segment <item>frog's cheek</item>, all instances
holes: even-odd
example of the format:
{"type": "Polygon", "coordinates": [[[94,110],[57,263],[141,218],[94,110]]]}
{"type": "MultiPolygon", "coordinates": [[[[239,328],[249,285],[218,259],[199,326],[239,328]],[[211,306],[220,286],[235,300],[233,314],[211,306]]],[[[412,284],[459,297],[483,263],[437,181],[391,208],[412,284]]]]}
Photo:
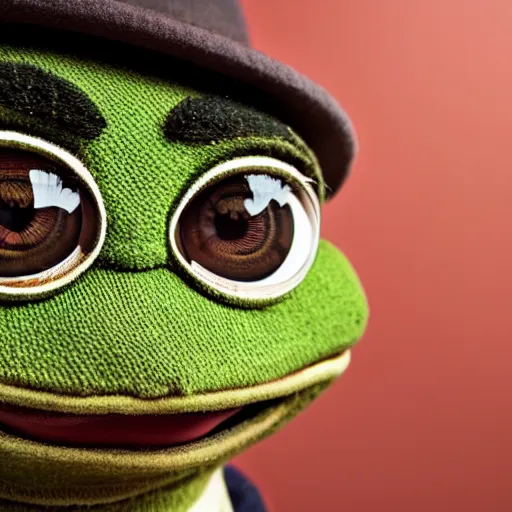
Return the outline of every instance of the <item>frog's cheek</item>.
{"type": "Polygon", "coordinates": [[[247,387],[281,378],[340,352],[354,344],[362,336],[367,318],[367,304],[358,279],[348,261],[332,245],[322,242],[314,265],[304,282],[285,301],[265,309],[243,309],[226,306],[202,295],[166,268],[143,272],[119,272],[110,270],[92,269],[67,290],[50,299],[36,303],[0,308],[0,382],[18,387],[49,391],[63,395],[126,395],[145,399],[179,395],[191,395],[247,387]]]}
{"type": "Polygon", "coordinates": [[[214,467],[285,425],[348,367],[350,346],[361,337],[367,318],[366,302],[358,280],[347,260],[328,244],[322,242],[316,262],[306,280],[284,302],[262,310],[238,309],[216,303],[187,286],[179,277],[164,269],[133,273],[93,269],[71,287],[51,300],[0,309],[0,332],[3,342],[0,352],[0,402],[11,406],[11,418],[23,420],[29,410],[49,421],[103,421],[97,418],[124,415],[123,428],[146,417],[175,415],[236,410],[236,414],[200,439],[175,446],[138,449],[117,446],[87,447],[32,440],[20,433],[0,426],[0,449],[7,461],[0,469],[0,498],[19,499],[37,504],[61,505],[67,503],[96,504],[112,498],[123,499],[184,479],[209,465],[214,467]],[[34,486],[26,486],[27,466],[34,486]],[[59,503],[48,497],[61,496],[59,503]]]}

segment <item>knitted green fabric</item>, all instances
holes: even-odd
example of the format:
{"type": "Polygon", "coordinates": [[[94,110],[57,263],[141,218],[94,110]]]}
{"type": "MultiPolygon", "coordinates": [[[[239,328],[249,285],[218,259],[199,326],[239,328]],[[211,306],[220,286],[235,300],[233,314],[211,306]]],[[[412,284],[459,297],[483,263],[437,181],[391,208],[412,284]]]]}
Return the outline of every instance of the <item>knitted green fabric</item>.
{"type": "Polygon", "coordinates": [[[78,153],[98,183],[106,205],[109,224],[109,234],[101,258],[105,264],[125,270],[146,270],[167,265],[169,259],[166,237],[169,212],[192,181],[219,162],[244,154],[264,154],[281,155],[292,162],[301,159],[304,171],[320,181],[321,175],[317,165],[305,153],[303,143],[299,148],[279,138],[245,138],[210,144],[188,144],[166,141],[163,127],[169,114],[183,99],[200,93],[154,76],[145,76],[106,65],[59,55],[14,49],[5,46],[0,48],[0,61],[20,62],[36,65],[76,84],[99,108],[107,123],[107,128],[98,139],[87,145],[78,153]]]}
{"type": "MultiPolygon", "coordinates": [[[[50,506],[44,507],[44,512],[160,512],[187,512],[192,504],[197,501],[212,475],[211,470],[185,479],[171,486],[160,488],[136,497],[105,505],[61,506],[50,506]]],[[[0,500],[0,512],[41,512],[42,505],[31,505],[4,500],[0,500]]]]}
{"type": "Polygon", "coordinates": [[[332,247],[322,244],[315,264],[307,279],[287,300],[261,311],[228,307],[200,294],[168,269],[169,254],[166,240],[169,212],[193,178],[214,164],[242,151],[254,154],[273,147],[295,159],[300,157],[311,174],[320,172],[302,149],[280,139],[243,139],[208,145],[189,145],[167,142],[162,126],[172,108],[188,95],[199,94],[153,76],[139,75],[107,65],[60,55],[1,47],[0,60],[35,64],[74,83],[98,105],[107,122],[107,128],[99,138],[82,149],[82,156],[98,183],[106,205],[109,227],[106,243],[97,266],[66,291],[46,301],[0,308],[0,381],[65,394],[123,393],[143,397],[159,397],[170,393],[187,394],[245,386],[277,378],[350,346],[361,336],[365,325],[366,304],[357,279],[347,261],[332,247]]]}
{"type": "MultiPolygon", "coordinates": [[[[160,488],[168,498],[179,499],[182,494],[176,490],[184,483],[202,479],[203,475],[249,446],[274,433],[287,423],[330,385],[331,379],[288,397],[274,406],[232,428],[187,445],[152,451],[92,450],[51,446],[0,434],[0,451],[3,463],[0,467],[0,497],[8,497],[17,501],[42,505],[46,504],[63,506],[70,503],[90,504],[108,503],[101,511],[108,512],[119,510],[108,502],[119,503],[131,496],[136,497],[160,488]]],[[[135,500],[139,508],[135,508],[134,512],[167,512],[166,508],[146,508],[146,499],[135,500]]],[[[186,496],[192,497],[186,489],[186,496]]]]}
{"type": "MultiPolygon", "coordinates": [[[[95,103],[107,125],[94,140],[84,141],[4,108],[0,110],[0,124],[41,136],[61,145],[82,160],[96,180],[105,203],[108,220],[107,239],[95,265],[67,289],[38,302],[0,304],[0,384],[66,395],[92,396],[119,395],[148,399],[197,394],[245,387],[278,379],[347,349],[361,337],[367,320],[367,304],[358,279],[346,258],[326,242],[321,242],[315,263],[303,283],[277,303],[255,304],[241,300],[222,303],[213,291],[184,277],[171,263],[167,241],[168,219],[189,186],[202,174],[220,162],[247,155],[272,156],[288,162],[313,179],[320,200],[325,195],[323,180],[315,156],[290,129],[290,136],[248,136],[202,144],[166,140],[164,127],[171,111],[188,97],[208,97],[209,91],[184,86],[184,77],[172,76],[172,60],[165,69],[130,71],[101,60],[85,60],[60,52],[2,44],[0,34],[0,62],[30,64],[72,83],[95,103]]],[[[53,495],[75,475],[77,492],[88,493],[86,475],[108,487],[117,475],[124,487],[147,491],[194,474],[187,500],[201,487],[200,469],[218,464],[283,425],[317,395],[317,387],[289,399],[276,420],[255,422],[268,427],[201,459],[191,457],[189,465],[176,472],[164,454],[156,454],[152,461],[163,459],[162,465],[148,473],[144,469],[148,454],[135,452],[128,458],[100,452],[85,463],[77,463],[90,451],[57,449],[0,435],[0,458],[7,463],[0,467],[0,496],[37,496],[53,495]],[[52,473],[55,480],[51,485],[44,480],[52,473]],[[125,471],[136,472],[128,478],[125,471]]],[[[143,498],[132,511],[166,510],[159,493],[143,498]]],[[[222,436],[211,441],[214,451],[226,440],[222,436]]]]}
{"type": "Polygon", "coordinates": [[[68,290],[48,300],[19,307],[0,308],[0,336],[2,343],[0,354],[0,372],[3,381],[33,388],[84,395],[117,393],[152,398],[175,394],[190,394],[248,386],[280,377],[347,348],[359,338],[365,326],[365,304],[356,278],[348,262],[331,246],[323,242],[315,264],[305,281],[292,295],[290,299],[263,310],[234,309],[204,298],[166,268],[137,273],[121,272],[104,269],[93,269],[68,290]]]}

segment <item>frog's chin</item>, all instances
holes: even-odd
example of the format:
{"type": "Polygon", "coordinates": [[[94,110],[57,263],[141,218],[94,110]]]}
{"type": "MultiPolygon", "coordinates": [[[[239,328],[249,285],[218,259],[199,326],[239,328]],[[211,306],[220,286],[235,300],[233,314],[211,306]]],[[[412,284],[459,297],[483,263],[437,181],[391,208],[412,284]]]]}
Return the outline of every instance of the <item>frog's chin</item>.
{"type": "Polygon", "coordinates": [[[350,354],[348,350],[338,355],[322,361],[305,369],[275,381],[244,389],[224,391],[201,396],[168,398],[166,404],[157,411],[147,412],[142,408],[139,412],[122,410],[113,412],[102,410],[92,413],[64,412],[0,402],[0,430],[6,434],[49,445],[76,448],[145,450],[164,449],[188,445],[235,429],[242,424],[252,425],[251,420],[274,410],[279,411],[282,404],[306,390],[331,380],[343,372],[349,364],[350,354]]]}

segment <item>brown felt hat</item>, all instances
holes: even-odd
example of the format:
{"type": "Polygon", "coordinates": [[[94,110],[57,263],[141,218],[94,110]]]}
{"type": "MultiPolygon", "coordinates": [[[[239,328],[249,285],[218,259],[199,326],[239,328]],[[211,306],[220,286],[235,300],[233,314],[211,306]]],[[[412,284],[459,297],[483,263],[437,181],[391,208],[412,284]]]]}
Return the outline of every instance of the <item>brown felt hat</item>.
{"type": "Polygon", "coordinates": [[[355,150],[353,131],[348,117],[337,103],[325,90],[291,68],[272,59],[253,49],[249,45],[245,22],[237,0],[0,0],[0,33],[2,23],[27,24],[82,33],[129,44],[172,56],[220,73],[256,88],[258,94],[268,107],[269,112],[291,126],[310,146],[319,158],[330,194],[334,193],[342,184],[348,173],[355,150]]]}

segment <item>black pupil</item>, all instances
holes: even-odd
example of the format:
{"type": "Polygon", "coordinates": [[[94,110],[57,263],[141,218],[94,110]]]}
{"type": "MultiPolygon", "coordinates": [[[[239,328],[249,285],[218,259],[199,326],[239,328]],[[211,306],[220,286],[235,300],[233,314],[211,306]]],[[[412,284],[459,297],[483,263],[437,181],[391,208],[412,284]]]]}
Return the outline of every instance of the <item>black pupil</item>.
{"type": "Polygon", "coordinates": [[[8,204],[0,202],[0,225],[13,232],[20,233],[26,228],[33,218],[33,214],[34,210],[31,208],[20,208],[19,205],[12,202],[8,204]]]}
{"type": "Polygon", "coordinates": [[[239,215],[233,219],[232,213],[222,214],[216,213],[214,220],[215,227],[218,237],[222,240],[237,240],[244,237],[248,230],[248,221],[243,216],[239,215]]]}

